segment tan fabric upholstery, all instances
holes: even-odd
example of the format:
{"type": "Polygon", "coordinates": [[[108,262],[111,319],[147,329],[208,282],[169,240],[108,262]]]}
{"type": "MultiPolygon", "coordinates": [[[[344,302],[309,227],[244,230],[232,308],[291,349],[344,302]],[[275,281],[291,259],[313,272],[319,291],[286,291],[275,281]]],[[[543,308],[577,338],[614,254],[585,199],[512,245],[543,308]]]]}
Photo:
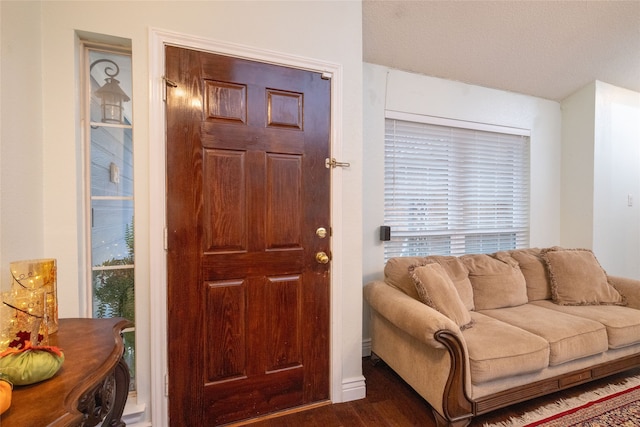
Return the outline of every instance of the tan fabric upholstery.
{"type": "Polygon", "coordinates": [[[377,281],[367,284],[364,289],[364,296],[369,305],[372,318],[370,325],[372,350],[413,387],[444,419],[448,416],[445,406],[459,402],[459,392],[448,381],[454,359],[461,370],[464,396],[481,405],[484,398],[497,398],[510,403],[512,388],[517,387],[512,400],[517,401],[522,386],[556,379],[559,374],[571,381],[576,380],[594,366],[608,368],[609,363],[615,367],[636,359],[640,351],[640,314],[630,307],[640,309],[640,280],[606,276],[607,284],[619,290],[629,302],[629,307],[614,305],[560,306],[549,300],[551,279],[546,264],[540,262],[544,250],[526,249],[486,255],[471,255],[463,257],[419,257],[393,258],[385,267],[385,282],[377,281]],[[466,308],[473,304],[505,307],[469,312],[474,327],[461,331],[456,322],[420,301],[414,281],[409,275],[409,265],[433,262],[443,267],[466,308]],[[465,284],[472,301],[466,301],[460,289],[465,289],[465,284]],[[452,348],[453,360],[446,348],[452,348]]]}
{"type": "Polygon", "coordinates": [[[479,383],[541,370],[547,367],[549,363],[549,343],[542,338],[524,330],[479,313],[471,312],[475,326],[462,332],[468,348],[472,383],[479,383]]]}
{"type": "MultiPolygon", "coordinates": [[[[445,348],[439,349],[425,345],[422,341],[407,333],[374,309],[371,313],[372,351],[381,358],[416,391],[429,402],[431,406],[441,414],[443,414],[442,401],[444,388],[451,368],[450,358],[445,348]]],[[[425,306],[418,301],[414,300],[418,304],[425,306]]]]}
{"type": "Polygon", "coordinates": [[[435,262],[442,265],[456,288],[461,299],[468,310],[474,310],[473,291],[471,283],[469,279],[469,273],[466,267],[457,256],[441,256],[433,255],[425,258],[426,261],[435,262]]]}
{"type": "Polygon", "coordinates": [[[618,290],[624,297],[627,303],[627,306],[636,309],[640,309],[640,280],[630,278],[608,275],[608,282],[618,290]]]}
{"type": "Polygon", "coordinates": [[[467,269],[457,256],[434,256],[424,257],[398,257],[390,258],[387,262],[384,269],[385,281],[415,299],[420,299],[413,280],[409,274],[409,268],[413,265],[429,263],[435,262],[443,266],[456,288],[461,299],[468,310],[474,310],[473,292],[467,269]]]}
{"type": "Polygon", "coordinates": [[[540,337],[549,343],[550,352],[549,359],[549,364],[553,366],[566,362],[606,351],[608,347],[606,330],[603,325],[595,321],[585,318],[570,315],[531,304],[521,306],[482,311],[481,313],[527,331],[540,337]]]}
{"type": "Polygon", "coordinates": [[[470,327],[472,322],[471,317],[469,312],[461,300],[457,291],[452,281],[443,267],[437,263],[428,263],[409,267],[409,274],[414,280],[417,292],[422,302],[438,311],[454,321],[462,329],[470,327]]]}
{"type": "Polygon", "coordinates": [[[440,349],[444,346],[434,338],[435,333],[442,330],[447,330],[457,334],[461,334],[460,328],[450,319],[437,311],[427,306],[418,300],[411,297],[384,282],[376,281],[368,284],[364,290],[364,297],[372,309],[380,313],[398,328],[429,346],[440,349]]]}
{"type": "Polygon", "coordinates": [[[526,282],[515,260],[499,260],[488,255],[482,255],[465,255],[460,258],[469,271],[469,279],[472,285],[475,310],[481,310],[515,306],[524,304],[528,302],[526,287],[526,282]]]}
{"type": "Polygon", "coordinates": [[[522,249],[510,251],[509,254],[518,262],[521,272],[525,278],[527,289],[527,293],[529,302],[539,300],[544,300],[551,299],[551,290],[548,272],[545,264],[540,255],[541,250],[537,248],[531,248],[529,249],[522,249]]]}
{"type": "Polygon", "coordinates": [[[598,322],[605,326],[607,335],[609,348],[621,348],[633,344],[640,343],[640,311],[632,308],[620,306],[595,305],[589,306],[563,306],[555,304],[550,301],[537,301],[535,304],[546,308],[588,319],[598,322]]]}
{"type": "Polygon", "coordinates": [[[562,305],[579,305],[612,304],[624,305],[625,301],[618,291],[608,283],[607,277],[592,251],[585,249],[572,249],[550,248],[542,250],[541,255],[546,264],[550,274],[552,298],[555,303],[562,305]]]}
{"type": "MultiPolygon", "coordinates": [[[[374,281],[364,287],[364,297],[371,307],[372,351],[383,359],[437,410],[442,414],[442,400],[443,392],[451,367],[450,358],[444,346],[434,338],[437,331],[448,331],[458,337],[465,346],[462,333],[453,321],[430,307],[381,281],[374,281]]],[[[466,387],[470,389],[470,379],[466,378],[466,387]]],[[[468,360],[463,368],[469,372],[468,360]]]]}
{"type": "Polygon", "coordinates": [[[425,257],[395,257],[388,260],[384,268],[385,280],[386,282],[402,291],[406,294],[419,301],[419,297],[413,280],[409,275],[408,270],[410,266],[424,262],[425,257]]]}

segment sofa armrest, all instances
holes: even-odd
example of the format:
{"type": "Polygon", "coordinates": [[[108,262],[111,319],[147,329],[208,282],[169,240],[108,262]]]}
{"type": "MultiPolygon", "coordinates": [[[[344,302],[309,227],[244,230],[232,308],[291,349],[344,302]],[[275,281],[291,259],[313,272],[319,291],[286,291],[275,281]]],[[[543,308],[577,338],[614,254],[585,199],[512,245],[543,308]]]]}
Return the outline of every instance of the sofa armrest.
{"type": "Polygon", "coordinates": [[[383,360],[424,398],[431,406],[438,425],[467,425],[473,414],[473,403],[468,397],[471,387],[469,359],[465,341],[459,326],[446,316],[395,288],[381,281],[368,283],[364,289],[364,295],[372,310],[372,347],[383,360]]]}
{"type": "Polygon", "coordinates": [[[640,280],[616,276],[608,276],[609,281],[626,299],[629,307],[633,308],[640,309],[640,280]]]}
{"type": "Polygon", "coordinates": [[[381,281],[376,281],[366,285],[364,289],[364,296],[372,308],[394,325],[420,341],[435,348],[444,349],[445,347],[440,341],[436,340],[436,334],[446,331],[457,337],[461,341],[465,341],[457,324],[450,319],[434,309],[381,281]]]}

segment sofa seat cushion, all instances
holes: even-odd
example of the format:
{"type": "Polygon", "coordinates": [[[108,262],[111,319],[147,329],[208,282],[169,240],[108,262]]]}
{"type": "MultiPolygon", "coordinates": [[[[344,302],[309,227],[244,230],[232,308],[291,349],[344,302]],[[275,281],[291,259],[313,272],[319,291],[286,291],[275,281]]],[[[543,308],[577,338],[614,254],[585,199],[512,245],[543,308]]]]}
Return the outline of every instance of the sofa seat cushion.
{"type": "Polygon", "coordinates": [[[547,341],[540,337],[508,324],[476,312],[470,312],[475,326],[462,332],[468,349],[471,373],[471,381],[475,384],[512,376],[539,371],[547,367],[549,363],[549,345],[547,341]]]}
{"type": "Polygon", "coordinates": [[[545,308],[534,304],[526,304],[521,306],[481,311],[486,315],[527,331],[544,339],[549,343],[550,352],[549,361],[550,366],[558,365],[570,361],[604,352],[608,349],[607,334],[604,325],[596,321],[545,308]]]}
{"type": "Polygon", "coordinates": [[[640,310],[622,306],[604,306],[600,305],[590,306],[561,306],[549,301],[536,301],[533,304],[560,312],[597,321],[605,326],[607,334],[609,348],[613,349],[620,348],[633,344],[640,343],[640,310]]]}

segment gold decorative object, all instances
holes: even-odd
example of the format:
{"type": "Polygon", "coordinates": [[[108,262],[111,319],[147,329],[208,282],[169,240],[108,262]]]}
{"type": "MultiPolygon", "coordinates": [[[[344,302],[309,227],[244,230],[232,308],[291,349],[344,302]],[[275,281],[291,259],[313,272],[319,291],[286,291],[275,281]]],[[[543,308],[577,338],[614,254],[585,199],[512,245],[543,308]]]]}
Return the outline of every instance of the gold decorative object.
{"type": "Polygon", "coordinates": [[[56,259],[34,259],[11,262],[10,269],[12,277],[12,289],[32,289],[43,288],[46,293],[46,310],[45,315],[48,334],[52,334],[58,331],[58,314],[57,291],[57,272],[56,259]]]}
{"type": "Polygon", "coordinates": [[[29,341],[32,345],[48,345],[48,328],[45,321],[45,290],[41,288],[32,289],[28,288],[17,288],[10,291],[0,293],[0,353],[8,348],[23,349],[29,341]]]}

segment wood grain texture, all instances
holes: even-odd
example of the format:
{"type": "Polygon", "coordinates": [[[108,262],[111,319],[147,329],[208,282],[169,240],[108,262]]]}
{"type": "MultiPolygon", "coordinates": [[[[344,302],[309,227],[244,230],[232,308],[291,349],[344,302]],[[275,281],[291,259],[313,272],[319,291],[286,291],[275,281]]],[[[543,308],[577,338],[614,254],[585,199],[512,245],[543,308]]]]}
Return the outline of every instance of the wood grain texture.
{"type": "Polygon", "coordinates": [[[207,370],[207,382],[228,381],[234,378],[239,379],[245,376],[247,342],[245,318],[244,314],[246,309],[246,282],[242,280],[227,280],[208,283],[207,302],[206,312],[210,314],[205,321],[204,329],[206,333],[206,348],[218,347],[223,351],[206,352],[207,370]]]}
{"type": "MultiPolygon", "coordinates": [[[[364,399],[343,403],[327,405],[297,412],[285,412],[261,419],[257,418],[240,424],[231,424],[228,426],[247,425],[254,427],[337,427],[345,426],[352,427],[437,427],[436,421],[428,404],[417,393],[386,365],[382,362],[375,364],[368,357],[363,359],[363,373],[366,379],[367,394],[364,399]]],[[[501,409],[473,418],[468,427],[481,427],[485,423],[494,423],[506,420],[563,398],[567,399],[588,391],[594,390],[607,384],[619,383],[629,376],[640,374],[640,367],[625,374],[618,374],[606,379],[599,380],[501,409]]]]}
{"type": "MultiPolygon", "coordinates": [[[[109,319],[60,319],[58,332],[50,336],[50,345],[60,347],[65,355],[65,361],[59,371],[51,378],[42,382],[25,386],[16,386],[13,391],[11,408],[0,417],[0,424],[4,427],[45,426],[58,427],[82,425],[85,416],[78,409],[83,399],[109,375],[113,373],[116,368],[121,361],[124,347],[120,333],[126,327],[131,326],[131,322],[121,318],[109,319]]],[[[128,393],[128,372],[126,372],[127,390],[120,390],[118,403],[123,405],[128,393]]],[[[122,412],[114,418],[119,419],[122,412]]],[[[123,406],[118,409],[122,411],[123,406]]]]}
{"type": "Polygon", "coordinates": [[[319,251],[330,253],[330,239],[319,239],[314,232],[319,227],[330,228],[330,171],[323,166],[328,155],[330,135],[330,83],[317,73],[173,47],[166,47],[166,75],[179,86],[167,89],[167,168],[169,407],[170,425],[215,425],[327,399],[329,395],[329,331],[330,325],[329,264],[318,264],[314,256],[319,251]]]}

